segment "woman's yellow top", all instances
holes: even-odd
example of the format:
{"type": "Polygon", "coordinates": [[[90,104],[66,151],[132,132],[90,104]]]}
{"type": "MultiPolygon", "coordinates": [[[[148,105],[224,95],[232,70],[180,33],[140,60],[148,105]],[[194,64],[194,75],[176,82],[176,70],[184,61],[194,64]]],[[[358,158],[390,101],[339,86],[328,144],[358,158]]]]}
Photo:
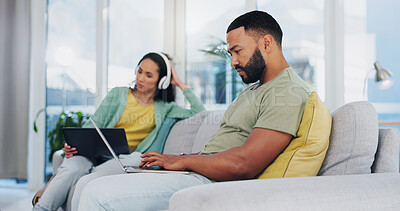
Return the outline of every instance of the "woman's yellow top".
{"type": "Polygon", "coordinates": [[[115,126],[117,128],[124,128],[126,133],[128,143],[130,151],[131,152],[140,144],[142,140],[148,136],[155,126],[155,111],[154,104],[150,106],[145,106],[138,103],[135,98],[131,91],[129,91],[126,105],[120,119],[115,126]]]}

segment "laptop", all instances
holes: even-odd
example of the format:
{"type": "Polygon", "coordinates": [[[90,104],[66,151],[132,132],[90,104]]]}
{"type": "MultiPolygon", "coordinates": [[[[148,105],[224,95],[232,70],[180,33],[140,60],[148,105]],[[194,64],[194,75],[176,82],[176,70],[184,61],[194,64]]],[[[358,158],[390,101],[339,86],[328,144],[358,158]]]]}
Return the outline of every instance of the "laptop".
{"type": "MultiPolygon", "coordinates": [[[[110,157],[112,156],[108,149],[99,136],[95,128],[82,128],[66,127],[61,129],[62,130],[67,144],[77,149],[77,155],[81,155],[88,158],[92,158],[96,156],[101,156],[110,157]]],[[[125,130],[122,128],[102,128],[101,130],[105,137],[109,140],[111,140],[111,145],[115,151],[116,155],[123,154],[129,154],[129,147],[127,142],[125,130]]]]}
{"type": "Polygon", "coordinates": [[[92,119],[93,118],[89,118],[90,120],[93,124],[96,130],[100,136],[104,143],[107,147],[109,151],[112,155],[115,160],[122,170],[123,171],[127,173],[158,173],[177,174],[189,174],[189,172],[187,171],[177,171],[165,170],[161,169],[159,170],[149,169],[145,169],[141,168],[138,166],[123,166],[120,160],[117,156],[113,149],[107,140],[103,133],[92,119]]]}

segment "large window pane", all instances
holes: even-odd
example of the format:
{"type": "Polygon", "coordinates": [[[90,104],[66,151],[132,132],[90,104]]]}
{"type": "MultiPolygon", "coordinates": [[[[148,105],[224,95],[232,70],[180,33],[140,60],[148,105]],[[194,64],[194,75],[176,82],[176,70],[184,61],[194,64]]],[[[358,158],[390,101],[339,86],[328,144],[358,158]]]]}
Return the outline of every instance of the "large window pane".
{"type": "Polygon", "coordinates": [[[367,32],[367,24],[366,19],[367,15],[366,0],[356,0],[354,1],[344,1],[344,7],[345,15],[344,19],[345,27],[344,60],[345,98],[346,103],[354,101],[362,100],[365,98],[364,93],[364,80],[367,74],[373,69],[373,65],[375,58],[375,39],[373,34],[367,32]]]}
{"type": "Polygon", "coordinates": [[[277,20],[281,27],[283,32],[283,38],[282,45],[284,55],[288,62],[294,69],[310,86],[315,88],[322,100],[325,99],[325,83],[324,36],[324,1],[318,0],[282,0],[278,1],[264,0],[258,0],[258,8],[269,13],[277,20]]]}
{"type": "MultiPolygon", "coordinates": [[[[351,1],[344,1],[345,5],[345,42],[345,49],[348,49],[345,56],[347,65],[345,71],[348,72],[355,72],[359,76],[352,82],[359,85],[358,93],[366,92],[363,97],[373,103],[377,110],[379,120],[392,122],[393,124],[387,126],[399,128],[400,119],[400,64],[398,61],[398,55],[400,55],[400,41],[398,37],[400,30],[398,23],[400,16],[396,9],[400,6],[400,2],[393,0],[383,0],[379,1],[373,0],[355,0],[351,1]],[[393,74],[389,81],[385,81],[375,82],[375,76],[376,72],[374,66],[374,61],[378,61],[384,69],[391,71],[393,74]]],[[[351,94],[346,92],[349,98],[351,94]]]]}
{"type": "Polygon", "coordinates": [[[229,104],[236,97],[235,93],[241,90],[243,86],[240,79],[236,80],[238,74],[232,73],[230,66],[230,60],[226,61],[218,57],[212,56],[201,51],[201,49],[206,50],[210,49],[208,45],[216,45],[221,44],[221,41],[226,42],[226,30],[228,26],[234,19],[245,11],[245,0],[221,0],[217,1],[209,0],[201,1],[186,1],[186,18],[187,53],[186,80],[189,86],[193,88],[196,95],[199,96],[206,107],[215,109],[217,104],[229,104]]]}
{"type": "MultiPolygon", "coordinates": [[[[47,95],[46,100],[47,113],[46,120],[46,134],[53,131],[59,118],[61,112],[81,111],[85,114],[91,114],[94,110],[94,99],[96,87],[95,63],[96,51],[96,0],[48,0],[48,37],[47,50],[46,91],[47,95]]],[[[46,173],[50,175],[52,170],[49,162],[50,147],[49,138],[46,139],[46,173]]]]}
{"type": "Polygon", "coordinates": [[[111,0],[109,10],[109,50],[108,85],[109,89],[118,86],[127,86],[133,79],[134,74],[133,71],[142,56],[151,51],[162,51],[163,47],[164,31],[164,0],[141,1],[123,0],[111,0]]]}

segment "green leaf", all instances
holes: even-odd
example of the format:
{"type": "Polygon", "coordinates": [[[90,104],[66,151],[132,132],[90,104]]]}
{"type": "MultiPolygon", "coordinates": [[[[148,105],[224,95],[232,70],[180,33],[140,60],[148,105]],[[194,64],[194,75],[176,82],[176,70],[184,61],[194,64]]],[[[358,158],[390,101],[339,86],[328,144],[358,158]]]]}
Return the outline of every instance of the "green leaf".
{"type": "Polygon", "coordinates": [[[36,122],[40,114],[45,111],[45,108],[43,108],[39,110],[36,114],[34,122],[34,132],[36,132],[37,134],[38,130],[37,127],[36,122]]]}
{"type": "Polygon", "coordinates": [[[83,125],[89,117],[89,116],[84,114],[81,112],[61,112],[59,115],[59,119],[57,120],[56,125],[54,129],[48,132],[48,138],[51,151],[48,158],[49,161],[52,161],[52,157],[54,153],[58,150],[62,149],[64,146],[65,141],[64,136],[62,132],[62,128],[65,127],[82,127],[83,125]]]}
{"type": "Polygon", "coordinates": [[[37,126],[35,121],[34,124],[34,132],[38,133],[36,132],[38,132],[37,126]]]}
{"type": "MultiPolygon", "coordinates": [[[[227,49],[227,44],[225,41],[214,36],[210,36],[211,42],[209,43],[205,49],[199,49],[200,52],[202,52],[211,57],[214,57],[214,62],[215,60],[220,61],[226,63],[224,64],[228,64],[230,63],[232,58],[227,49]]],[[[218,80],[223,80],[223,81],[218,89],[222,89],[226,84],[225,77],[226,79],[226,73],[222,74],[220,74],[218,80]]],[[[234,76],[232,79],[232,83],[235,84],[241,84],[245,86],[245,87],[249,85],[244,84],[241,80],[237,80],[234,76]]],[[[234,96],[238,95],[236,94],[242,91],[242,88],[238,87],[232,90],[233,97],[234,96]]],[[[229,71],[236,72],[235,68],[231,68],[230,70],[226,70],[229,71]]]]}

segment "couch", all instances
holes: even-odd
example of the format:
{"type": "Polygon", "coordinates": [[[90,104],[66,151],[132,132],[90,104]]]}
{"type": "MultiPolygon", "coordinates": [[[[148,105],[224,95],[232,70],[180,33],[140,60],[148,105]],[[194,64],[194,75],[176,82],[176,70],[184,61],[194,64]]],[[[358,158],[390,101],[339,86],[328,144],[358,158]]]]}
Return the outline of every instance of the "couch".
{"type": "MultiPolygon", "coordinates": [[[[399,130],[392,128],[378,128],[377,114],[373,106],[368,102],[363,101],[346,104],[332,113],[332,126],[329,146],[325,159],[317,176],[251,180],[228,182],[222,182],[192,187],[177,192],[171,197],[169,210],[173,211],[182,210],[400,210],[399,144],[400,140],[399,130]]],[[[188,119],[177,122],[173,127],[168,137],[163,153],[172,154],[199,152],[218,128],[223,115],[223,111],[204,111],[188,119]]],[[[57,153],[54,158],[54,170],[63,161],[57,153]]]]}

